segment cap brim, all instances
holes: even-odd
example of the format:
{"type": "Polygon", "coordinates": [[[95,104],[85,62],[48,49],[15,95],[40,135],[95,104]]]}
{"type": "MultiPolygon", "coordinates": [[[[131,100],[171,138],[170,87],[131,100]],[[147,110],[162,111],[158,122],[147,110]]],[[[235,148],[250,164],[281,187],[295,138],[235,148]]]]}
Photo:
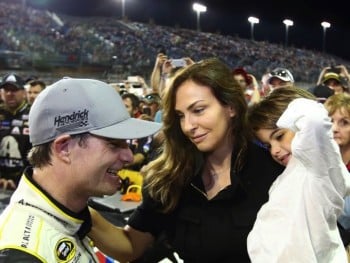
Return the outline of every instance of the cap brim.
{"type": "Polygon", "coordinates": [[[16,83],[12,82],[5,82],[0,85],[0,89],[4,87],[6,85],[11,85],[17,88],[18,89],[24,89],[24,86],[22,86],[16,83]]]}
{"type": "Polygon", "coordinates": [[[143,138],[154,134],[160,130],[162,125],[159,123],[132,118],[123,121],[107,127],[90,131],[90,133],[96,135],[109,138],[118,139],[132,139],[143,138]]]}
{"type": "Polygon", "coordinates": [[[326,77],[325,79],[324,77],[323,83],[327,81],[332,79],[340,83],[340,80],[338,78],[334,77],[326,77]]]}
{"type": "Polygon", "coordinates": [[[273,78],[275,78],[279,79],[283,81],[290,82],[291,80],[287,77],[276,76],[278,75],[274,76],[271,76],[268,81],[269,84],[272,84],[270,83],[273,78]]]}

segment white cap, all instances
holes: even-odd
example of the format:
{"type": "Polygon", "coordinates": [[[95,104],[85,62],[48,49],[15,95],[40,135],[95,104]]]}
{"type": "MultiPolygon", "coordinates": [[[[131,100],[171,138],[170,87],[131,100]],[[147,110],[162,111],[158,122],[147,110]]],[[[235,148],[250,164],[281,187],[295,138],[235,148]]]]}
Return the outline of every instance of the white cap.
{"type": "Polygon", "coordinates": [[[294,79],[292,74],[288,69],[284,68],[276,68],[270,72],[269,75],[268,81],[269,85],[272,79],[273,78],[277,78],[283,81],[288,82],[294,83],[294,79]]]}
{"type": "Polygon", "coordinates": [[[49,86],[40,93],[32,105],[29,115],[29,128],[30,140],[33,146],[39,145],[53,140],[61,134],[76,134],[88,132],[92,134],[104,137],[116,139],[130,139],[146,137],[155,133],[162,127],[159,123],[132,118],[127,111],[121,98],[117,91],[108,84],[98,80],[88,79],[64,78],[49,86]]]}

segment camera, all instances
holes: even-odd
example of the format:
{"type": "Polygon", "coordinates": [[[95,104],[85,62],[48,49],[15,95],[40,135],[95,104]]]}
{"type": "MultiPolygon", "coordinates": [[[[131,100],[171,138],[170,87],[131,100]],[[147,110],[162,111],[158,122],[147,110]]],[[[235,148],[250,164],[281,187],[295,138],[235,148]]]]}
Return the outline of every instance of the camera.
{"type": "Polygon", "coordinates": [[[186,66],[186,61],[183,59],[172,59],[171,62],[171,64],[173,68],[177,68],[186,66]]]}
{"type": "Polygon", "coordinates": [[[127,81],[133,83],[138,83],[139,81],[139,77],[137,76],[128,76],[127,81]]]}

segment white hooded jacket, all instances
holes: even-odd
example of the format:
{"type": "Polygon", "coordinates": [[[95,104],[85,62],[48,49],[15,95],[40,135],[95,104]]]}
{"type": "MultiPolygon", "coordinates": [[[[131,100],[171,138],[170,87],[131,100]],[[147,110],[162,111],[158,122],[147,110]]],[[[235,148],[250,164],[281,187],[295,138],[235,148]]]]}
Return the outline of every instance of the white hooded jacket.
{"type": "Polygon", "coordinates": [[[296,133],[291,145],[292,157],[283,173],[276,179],[269,191],[269,200],[259,211],[253,228],[248,237],[248,250],[250,258],[253,263],[282,263],[286,262],[307,263],[338,263],[347,262],[346,253],[337,226],[337,219],[343,210],[344,202],[344,197],[350,193],[350,184],[348,171],[342,160],[338,145],[333,139],[332,124],[327,112],[323,105],[311,100],[302,98],[292,101],[277,123],[278,127],[291,129],[296,133]]]}

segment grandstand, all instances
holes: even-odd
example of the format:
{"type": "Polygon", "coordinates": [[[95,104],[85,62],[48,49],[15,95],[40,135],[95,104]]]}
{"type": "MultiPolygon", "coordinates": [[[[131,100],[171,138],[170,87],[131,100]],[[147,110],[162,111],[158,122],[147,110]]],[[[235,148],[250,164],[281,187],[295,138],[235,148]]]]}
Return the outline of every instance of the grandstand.
{"type": "Polygon", "coordinates": [[[279,66],[290,68],[298,83],[315,83],[322,68],[326,66],[343,64],[350,69],[350,62],[331,55],[309,50],[273,44],[263,41],[258,42],[227,35],[228,36],[206,32],[199,32],[192,30],[121,20],[110,17],[75,17],[61,14],[57,14],[24,6],[21,1],[0,1],[0,68],[5,71],[14,70],[30,75],[41,75],[49,81],[68,75],[75,77],[93,77],[109,82],[117,82],[131,75],[142,75],[147,81],[152,71],[156,55],[160,47],[164,48],[169,56],[174,58],[189,57],[196,61],[205,58],[215,56],[227,62],[232,68],[242,67],[256,76],[260,76],[267,71],[279,66]]]}

